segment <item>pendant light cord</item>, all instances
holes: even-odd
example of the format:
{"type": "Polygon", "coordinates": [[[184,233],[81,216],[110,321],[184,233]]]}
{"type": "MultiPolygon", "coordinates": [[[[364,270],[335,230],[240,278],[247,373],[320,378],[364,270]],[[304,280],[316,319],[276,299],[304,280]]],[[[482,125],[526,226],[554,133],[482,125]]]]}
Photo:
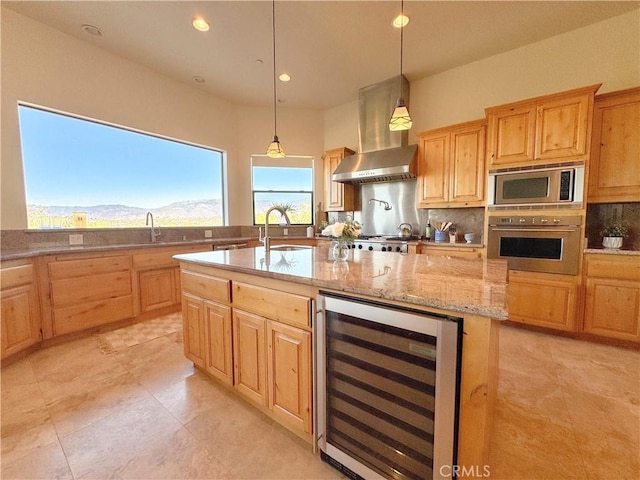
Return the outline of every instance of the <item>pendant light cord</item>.
{"type": "Polygon", "coordinates": [[[401,37],[400,60],[400,97],[403,98],[403,81],[402,77],[403,69],[403,42],[404,20],[404,0],[401,0],[401,28],[400,26],[401,33],[401,37]]]}
{"type": "Polygon", "coordinates": [[[273,94],[274,116],[274,137],[278,136],[277,135],[277,110],[276,106],[277,102],[276,85],[276,32],[275,9],[275,0],[273,0],[272,5],[272,26],[273,48],[273,94]]]}

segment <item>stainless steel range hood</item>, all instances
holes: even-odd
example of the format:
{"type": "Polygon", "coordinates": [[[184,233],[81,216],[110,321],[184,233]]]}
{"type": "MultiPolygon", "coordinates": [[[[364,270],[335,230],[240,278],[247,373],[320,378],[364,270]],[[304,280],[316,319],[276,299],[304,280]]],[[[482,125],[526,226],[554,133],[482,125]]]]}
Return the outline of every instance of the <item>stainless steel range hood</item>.
{"type": "MultiPolygon", "coordinates": [[[[415,169],[417,145],[407,146],[408,140],[408,131],[396,132],[391,132],[388,127],[389,119],[400,93],[400,77],[398,76],[359,90],[359,129],[360,153],[345,158],[332,174],[333,181],[345,183],[358,183],[383,182],[416,178],[415,169]]],[[[409,105],[409,84],[406,78],[402,75],[402,93],[407,105],[409,105]]]]}

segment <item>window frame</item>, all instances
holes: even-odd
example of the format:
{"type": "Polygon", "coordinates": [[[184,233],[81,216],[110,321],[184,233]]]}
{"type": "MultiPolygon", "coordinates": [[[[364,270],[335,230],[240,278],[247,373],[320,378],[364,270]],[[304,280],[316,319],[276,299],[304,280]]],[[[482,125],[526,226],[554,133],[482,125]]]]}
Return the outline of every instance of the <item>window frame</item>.
{"type": "MultiPolygon", "coordinates": [[[[25,160],[22,148],[22,134],[19,116],[19,107],[26,107],[52,114],[61,115],[76,120],[86,121],[101,126],[111,127],[140,135],[143,135],[192,147],[211,151],[220,154],[220,171],[221,179],[220,186],[221,190],[222,216],[222,227],[229,226],[228,177],[228,170],[227,151],[198,143],[179,139],[166,135],[154,133],[104,120],[100,120],[80,114],[72,113],[58,109],[44,106],[25,101],[19,100],[16,107],[16,114],[18,118],[18,131],[21,154],[21,164],[23,179],[26,216],[28,216],[27,184],[25,166],[25,160]]],[[[131,227],[122,226],[118,227],[96,227],[68,228],[52,229],[56,231],[88,230],[93,231],[122,230],[136,228],[131,227]]],[[[169,228],[200,228],[213,227],[218,225],[195,226],[190,225],[174,226],[169,228]]],[[[45,228],[29,228],[28,223],[26,231],[37,232],[50,231],[45,228]]]]}
{"type": "MultiPolygon", "coordinates": [[[[263,154],[253,154],[251,157],[250,167],[251,189],[252,213],[252,225],[257,226],[265,225],[262,223],[256,223],[256,193],[306,194],[310,194],[310,223],[292,223],[291,226],[313,226],[315,221],[315,212],[314,207],[315,203],[315,157],[308,155],[288,155],[283,159],[272,159],[263,154]],[[256,190],[254,187],[254,167],[285,168],[305,168],[310,170],[311,176],[311,190],[256,190]],[[254,160],[258,160],[257,165],[254,160]],[[297,160],[300,164],[296,165],[297,160]]],[[[275,225],[271,222],[270,225],[275,225]]]]}

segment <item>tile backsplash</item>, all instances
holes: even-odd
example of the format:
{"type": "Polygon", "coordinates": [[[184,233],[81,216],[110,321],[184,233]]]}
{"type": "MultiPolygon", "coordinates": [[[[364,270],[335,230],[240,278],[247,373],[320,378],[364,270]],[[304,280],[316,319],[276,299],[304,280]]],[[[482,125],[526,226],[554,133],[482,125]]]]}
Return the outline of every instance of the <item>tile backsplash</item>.
{"type": "Polygon", "coordinates": [[[599,232],[605,227],[609,225],[618,223],[626,226],[629,232],[629,236],[623,240],[623,248],[627,249],[640,250],[640,202],[632,202],[630,203],[592,204],[587,205],[586,226],[586,233],[589,248],[599,248],[602,244],[602,237],[599,232]]]}

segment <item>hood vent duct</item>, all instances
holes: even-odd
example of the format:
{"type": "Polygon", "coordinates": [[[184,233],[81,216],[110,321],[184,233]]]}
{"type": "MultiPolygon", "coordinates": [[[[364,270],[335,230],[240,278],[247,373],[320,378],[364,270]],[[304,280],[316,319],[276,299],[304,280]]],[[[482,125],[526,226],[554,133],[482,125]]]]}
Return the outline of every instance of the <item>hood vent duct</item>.
{"type": "MultiPolygon", "coordinates": [[[[359,149],[361,153],[344,158],[331,177],[333,181],[345,183],[359,183],[382,182],[415,178],[415,170],[417,145],[408,145],[408,131],[390,131],[388,126],[390,117],[400,93],[400,77],[396,76],[382,82],[359,89],[359,149]]],[[[409,81],[402,75],[402,90],[407,106],[409,105],[409,81]]]]}

